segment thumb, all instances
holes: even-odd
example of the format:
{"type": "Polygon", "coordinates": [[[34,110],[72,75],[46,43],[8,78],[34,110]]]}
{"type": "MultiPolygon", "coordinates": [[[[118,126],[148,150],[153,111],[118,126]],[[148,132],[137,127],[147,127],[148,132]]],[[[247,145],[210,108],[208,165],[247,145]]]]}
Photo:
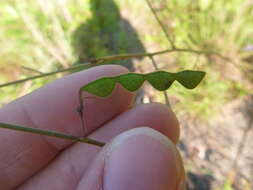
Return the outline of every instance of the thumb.
{"type": "Polygon", "coordinates": [[[121,134],[114,139],[107,145],[103,149],[98,156],[93,162],[87,172],[85,173],[80,182],[77,189],[98,190],[145,190],[184,190],[185,178],[184,170],[180,156],[176,149],[175,145],[166,137],[160,133],[148,127],[140,127],[128,131],[121,134]]]}

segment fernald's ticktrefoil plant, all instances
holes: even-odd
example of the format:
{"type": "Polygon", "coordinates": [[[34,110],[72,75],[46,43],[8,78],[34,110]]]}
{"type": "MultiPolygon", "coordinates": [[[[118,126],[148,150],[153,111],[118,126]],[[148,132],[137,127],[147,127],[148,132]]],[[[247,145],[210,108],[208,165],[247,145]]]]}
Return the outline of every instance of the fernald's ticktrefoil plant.
{"type": "MultiPolygon", "coordinates": [[[[159,91],[164,91],[168,89],[172,85],[174,81],[178,81],[181,84],[188,89],[193,89],[201,82],[205,75],[205,72],[201,71],[196,71],[186,70],[181,72],[173,73],[162,71],[158,71],[145,74],[129,73],[111,77],[104,77],[91,82],[82,86],[79,90],[78,96],[79,100],[79,106],[77,110],[80,116],[82,128],[86,131],[83,116],[83,102],[82,93],[84,91],[101,98],[104,98],[112,94],[112,92],[115,87],[117,83],[124,87],[127,90],[132,92],[138,90],[142,85],[147,80],[153,87],[159,91]]],[[[0,127],[3,128],[37,134],[70,140],[78,142],[86,143],[98,146],[104,146],[105,143],[101,142],[85,137],[79,137],[61,133],[54,131],[43,130],[26,126],[22,126],[5,123],[0,122],[0,127]]]]}

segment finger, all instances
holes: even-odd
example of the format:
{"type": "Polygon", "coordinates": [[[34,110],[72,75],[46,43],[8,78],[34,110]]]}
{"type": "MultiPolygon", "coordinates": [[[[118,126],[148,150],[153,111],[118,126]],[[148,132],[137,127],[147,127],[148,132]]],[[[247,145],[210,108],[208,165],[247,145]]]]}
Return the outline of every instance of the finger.
{"type": "MultiPolygon", "coordinates": [[[[34,186],[43,188],[50,187],[58,187],[62,190],[74,189],[77,185],[81,176],[85,173],[87,169],[90,165],[92,161],[96,158],[97,154],[100,150],[98,147],[79,143],[81,144],[75,144],[67,149],[56,159],[46,168],[23,185],[22,189],[29,190],[34,188],[34,186]],[[47,184],[46,187],[42,184],[47,184]]],[[[141,126],[148,126],[162,133],[171,139],[176,143],[178,139],[179,133],[179,126],[176,118],[172,111],[162,104],[153,103],[151,104],[146,104],[137,106],[121,114],[106,124],[97,131],[94,132],[90,137],[94,138],[108,142],[117,135],[124,131],[141,126]]]]}
{"type": "Polygon", "coordinates": [[[183,190],[184,182],[184,171],[181,159],[174,144],[169,139],[157,132],[149,128],[143,127],[145,128],[139,128],[133,129],[118,136],[108,145],[103,150],[89,168],[82,178],[77,189],[97,190],[101,189],[108,190],[129,190],[127,189],[136,190],[165,190],[169,189],[174,190],[183,190]]]}
{"type": "Polygon", "coordinates": [[[98,139],[103,142],[109,142],[113,138],[123,132],[130,129],[141,126],[145,126],[150,127],[160,132],[169,138],[172,142],[176,144],[179,138],[180,130],[178,121],[175,115],[171,109],[166,106],[162,104],[156,103],[152,103],[148,104],[145,104],[137,106],[130,110],[121,114],[120,116],[112,120],[89,136],[92,138],[98,139]]]}
{"type": "MultiPolygon", "coordinates": [[[[0,121],[3,122],[40,128],[58,131],[74,135],[80,135],[81,131],[78,115],[75,111],[78,105],[78,99],[77,94],[80,87],[84,84],[103,76],[115,75],[128,71],[121,66],[101,66],[67,76],[52,83],[8,105],[0,110],[0,121]]],[[[0,183],[3,189],[10,189],[21,183],[47,164],[53,159],[60,150],[70,145],[69,141],[60,140],[53,138],[35,135],[27,134],[10,130],[0,129],[0,170],[0,183]]],[[[87,126],[90,131],[96,129],[105,122],[111,119],[128,108],[132,100],[133,95],[120,87],[117,87],[111,96],[106,99],[99,99],[87,100],[85,107],[87,112],[85,112],[85,118],[87,126]]]]}

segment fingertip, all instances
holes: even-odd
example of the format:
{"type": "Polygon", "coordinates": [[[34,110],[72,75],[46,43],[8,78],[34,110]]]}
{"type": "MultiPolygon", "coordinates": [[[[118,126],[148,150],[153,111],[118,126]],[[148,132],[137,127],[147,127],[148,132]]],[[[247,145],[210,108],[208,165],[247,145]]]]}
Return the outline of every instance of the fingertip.
{"type": "Polygon", "coordinates": [[[132,129],[120,134],[104,147],[80,181],[77,189],[82,189],[84,188],[88,190],[96,189],[100,188],[106,190],[153,190],[155,189],[164,190],[170,189],[175,190],[181,190],[184,178],[184,173],[182,161],[178,152],[173,142],[159,132],[148,127],[141,127],[132,129]]]}
{"type": "Polygon", "coordinates": [[[103,186],[105,190],[123,189],[142,190],[157,189],[162,190],[173,189],[177,190],[180,184],[183,175],[182,162],[174,144],[167,137],[152,129],[147,127],[143,127],[130,130],[118,136],[105,148],[104,152],[106,158],[104,172],[104,182],[103,186]]]}
{"type": "Polygon", "coordinates": [[[139,105],[134,108],[136,113],[138,111],[138,115],[136,114],[138,118],[138,120],[142,120],[142,122],[138,125],[144,126],[148,126],[156,130],[169,137],[171,141],[175,144],[178,142],[180,134],[180,128],[178,120],[171,108],[164,104],[160,103],[147,103],[149,104],[145,104],[139,105]]]}
{"type": "Polygon", "coordinates": [[[164,104],[160,103],[151,103],[145,105],[148,107],[147,109],[151,110],[153,114],[153,118],[158,118],[156,119],[161,121],[158,123],[164,123],[164,124],[160,126],[167,126],[162,128],[159,131],[164,134],[168,136],[173,143],[175,144],[179,141],[180,133],[180,127],[179,122],[175,114],[172,109],[168,106],[164,104]]]}

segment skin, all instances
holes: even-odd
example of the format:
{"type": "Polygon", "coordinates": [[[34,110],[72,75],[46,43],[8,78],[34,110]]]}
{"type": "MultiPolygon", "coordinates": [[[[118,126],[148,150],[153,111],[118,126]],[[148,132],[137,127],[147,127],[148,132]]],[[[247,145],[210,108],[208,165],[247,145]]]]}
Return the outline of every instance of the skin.
{"type": "MultiPolygon", "coordinates": [[[[128,71],[120,66],[107,65],[93,68],[66,76],[51,83],[11,103],[0,109],[0,121],[3,122],[62,132],[78,136],[87,136],[103,142],[110,142],[115,137],[125,131],[142,126],[146,126],[155,130],[166,136],[172,142],[170,146],[165,146],[157,140],[145,134],[136,135],[122,142],[109,156],[105,154],[110,144],[103,148],[81,143],[76,143],[56,138],[24,133],[6,129],[0,129],[0,189],[38,190],[43,189],[65,190],[74,189],[96,190],[133,189],[144,190],[154,189],[161,190],[165,189],[178,190],[183,189],[184,171],[181,159],[174,145],[179,139],[179,124],[173,112],[164,105],[155,103],[135,106],[132,105],[134,94],[127,91],[118,85],[112,95],[106,99],[94,98],[85,100],[84,109],[84,116],[87,130],[84,135],[80,123],[80,118],[75,110],[78,106],[78,89],[84,84],[101,77],[117,75],[128,71]]],[[[92,95],[84,93],[84,97],[92,95]]]]}

